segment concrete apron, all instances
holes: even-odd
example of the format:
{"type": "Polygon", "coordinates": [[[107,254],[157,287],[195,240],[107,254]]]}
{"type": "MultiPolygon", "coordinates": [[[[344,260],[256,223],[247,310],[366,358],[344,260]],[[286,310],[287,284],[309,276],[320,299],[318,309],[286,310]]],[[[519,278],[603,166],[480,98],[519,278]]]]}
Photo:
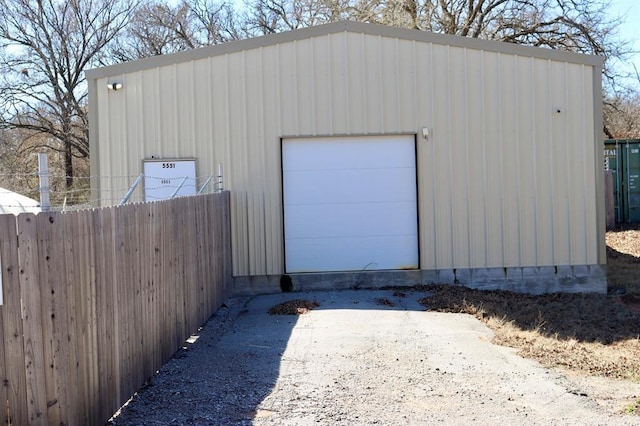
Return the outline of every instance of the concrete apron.
{"type": "MultiPolygon", "coordinates": [[[[606,267],[602,265],[582,265],[576,266],[529,267],[517,268],[483,268],[461,269],[368,271],[290,274],[293,284],[293,291],[357,289],[372,289],[393,286],[411,286],[419,284],[454,284],[482,290],[506,290],[521,293],[538,294],[563,292],[568,293],[595,293],[606,294],[607,288],[606,267]]],[[[281,275],[272,275],[268,276],[246,276],[234,277],[233,296],[268,294],[281,292],[281,275]]]]}
{"type": "MultiPolygon", "coordinates": [[[[274,324],[290,324],[288,332],[279,349],[278,372],[273,377],[273,384],[256,407],[254,424],[392,424],[427,424],[443,422],[449,424],[617,424],[618,419],[610,417],[563,376],[515,354],[515,350],[491,344],[492,331],[470,315],[428,312],[418,301],[429,294],[408,291],[403,293],[386,290],[338,291],[304,293],[302,298],[317,301],[320,307],[296,318],[266,315],[270,307],[284,300],[300,298],[300,294],[278,294],[255,297],[245,307],[236,337],[251,340],[227,342],[227,347],[250,347],[261,355],[270,350],[278,333],[268,328],[274,324]]],[[[246,355],[258,367],[260,362],[246,355]]]]}

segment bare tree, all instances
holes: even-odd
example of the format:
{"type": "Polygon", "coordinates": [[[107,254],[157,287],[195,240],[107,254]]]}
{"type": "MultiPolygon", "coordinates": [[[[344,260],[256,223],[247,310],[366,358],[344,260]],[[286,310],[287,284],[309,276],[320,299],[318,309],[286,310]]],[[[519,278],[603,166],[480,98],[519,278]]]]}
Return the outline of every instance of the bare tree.
{"type": "Polygon", "coordinates": [[[4,188],[16,191],[33,198],[37,195],[38,175],[32,171],[37,170],[37,161],[36,156],[25,155],[22,149],[23,141],[19,131],[14,130],[0,129],[0,185],[4,188]],[[27,172],[31,169],[32,173],[27,172]]]}
{"type": "Polygon", "coordinates": [[[604,103],[604,132],[606,137],[610,139],[640,139],[640,94],[634,90],[627,90],[625,91],[620,91],[614,95],[605,96],[604,103]]]}
{"type": "Polygon", "coordinates": [[[322,24],[352,18],[349,3],[331,0],[257,0],[252,7],[252,11],[244,24],[251,34],[269,34],[322,24]]]}
{"type": "MultiPolygon", "coordinates": [[[[39,199],[38,153],[42,152],[54,154],[42,139],[47,139],[46,135],[33,135],[30,130],[18,129],[0,129],[0,186],[20,193],[35,199],[39,199]]],[[[53,205],[86,203],[90,194],[89,166],[88,161],[81,160],[74,164],[76,175],[73,191],[69,191],[66,185],[66,180],[63,162],[52,160],[49,164],[49,177],[50,199],[53,205]]]]}
{"type": "Polygon", "coordinates": [[[232,5],[208,0],[194,0],[192,1],[183,1],[174,5],[160,1],[149,2],[142,5],[135,14],[131,22],[113,50],[113,55],[121,61],[131,60],[146,57],[160,55],[230,41],[248,36],[239,28],[238,23],[242,21],[232,5]]]}
{"type": "Polygon", "coordinates": [[[625,46],[613,37],[620,20],[608,16],[609,1],[601,0],[378,0],[256,0],[252,7],[252,21],[263,34],[346,19],[458,35],[468,37],[489,39],[529,45],[604,55],[619,55],[625,46]]]}
{"type": "Polygon", "coordinates": [[[22,133],[63,154],[67,188],[73,184],[74,168],[73,157],[87,157],[89,153],[86,99],[87,94],[83,72],[87,67],[109,61],[103,56],[105,49],[126,25],[134,7],[133,0],[70,0],[66,1],[48,0],[0,0],[0,99],[1,112],[0,125],[6,129],[20,129],[26,131],[22,133]]]}

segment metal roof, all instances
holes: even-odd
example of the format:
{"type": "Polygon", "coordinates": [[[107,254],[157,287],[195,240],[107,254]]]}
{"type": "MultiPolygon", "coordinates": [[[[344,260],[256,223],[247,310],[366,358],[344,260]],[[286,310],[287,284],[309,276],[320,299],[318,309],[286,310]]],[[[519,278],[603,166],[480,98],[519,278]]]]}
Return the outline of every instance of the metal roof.
{"type": "Polygon", "coordinates": [[[95,79],[120,74],[134,72],[157,67],[175,64],[262,47],[297,41],[314,37],[320,37],[341,32],[360,33],[369,35],[418,41],[486,51],[503,53],[597,66],[601,66],[604,61],[604,57],[504,42],[428,32],[419,30],[408,29],[351,21],[342,21],[332,23],[230,42],[169,54],[156,56],[85,71],[86,79],[95,79]]]}

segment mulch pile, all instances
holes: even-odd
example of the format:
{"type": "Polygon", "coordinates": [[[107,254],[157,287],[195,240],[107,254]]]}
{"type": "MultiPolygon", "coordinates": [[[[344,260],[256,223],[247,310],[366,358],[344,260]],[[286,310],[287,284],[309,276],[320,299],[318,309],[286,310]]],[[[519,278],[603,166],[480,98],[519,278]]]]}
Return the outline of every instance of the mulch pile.
{"type": "Polygon", "coordinates": [[[271,315],[301,315],[306,313],[315,308],[320,306],[318,302],[309,300],[297,299],[292,300],[275,305],[269,309],[268,313],[271,315]]]}

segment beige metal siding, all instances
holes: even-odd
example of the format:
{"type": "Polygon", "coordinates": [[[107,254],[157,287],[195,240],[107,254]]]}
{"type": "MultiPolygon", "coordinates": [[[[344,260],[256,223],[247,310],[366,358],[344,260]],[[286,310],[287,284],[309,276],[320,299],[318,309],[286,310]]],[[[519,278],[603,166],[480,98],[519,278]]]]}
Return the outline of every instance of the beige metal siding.
{"type": "Polygon", "coordinates": [[[198,176],[214,175],[217,162],[224,164],[225,188],[231,189],[234,275],[267,275],[283,273],[283,248],[280,143],[281,137],[417,133],[421,269],[578,265],[599,264],[600,241],[594,183],[597,179],[594,104],[594,66],[551,59],[361,33],[337,32],[97,79],[96,89],[99,124],[97,131],[99,174],[124,177],[100,180],[101,197],[116,199],[142,170],[142,159],[154,157],[196,157],[198,176]],[[106,82],[123,81],[122,90],[107,91],[106,82]],[[428,141],[420,137],[422,126],[431,129],[428,141]]]}

